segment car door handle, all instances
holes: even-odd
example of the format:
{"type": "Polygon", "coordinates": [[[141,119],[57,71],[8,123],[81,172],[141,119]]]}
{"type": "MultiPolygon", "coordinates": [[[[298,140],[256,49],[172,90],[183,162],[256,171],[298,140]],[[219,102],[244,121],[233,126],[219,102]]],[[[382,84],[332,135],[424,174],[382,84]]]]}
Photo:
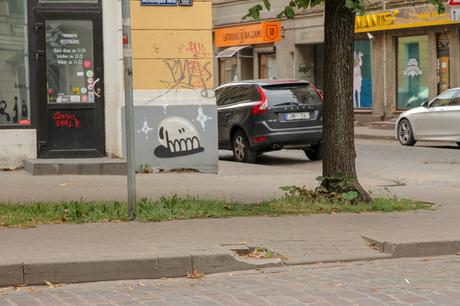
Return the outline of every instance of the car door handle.
{"type": "Polygon", "coordinates": [[[228,118],[232,116],[232,114],[231,113],[227,113],[224,115],[226,119],[227,118],[228,118]]]}

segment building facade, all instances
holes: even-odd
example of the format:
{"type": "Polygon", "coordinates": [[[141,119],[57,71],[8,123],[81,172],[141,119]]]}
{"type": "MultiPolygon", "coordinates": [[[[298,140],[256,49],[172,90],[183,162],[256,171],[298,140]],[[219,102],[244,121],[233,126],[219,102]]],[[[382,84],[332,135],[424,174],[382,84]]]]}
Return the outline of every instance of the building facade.
{"type": "MultiPolygon", "coordinates": [[[[123,51],[121,1],[107,0],[0,0],[0,168],[19,168],[25,159],[46,158],[123,157],[124,127],[123,51]]],[[[164,169],[177,168],[195,168],[199,170],[217,172],[217,119],[213,91],[212,32],[211,1],[176,0],[168,1],[137,0],[131,2],[133,41],[134,101],[135,105],[136,164],[164,169]]]]}
{"type": "MultiPolygon", "coordinates": [[[[367,2],[366,15],[357,17],[355,27],[354,76],[354,93],[355,117],[364,121],[374,121],[397,116],[400,112],[420,105],[425,101],[433,98],[448,88],[460,86],[459,30],[460,26],[456,12],[448,7],[446,13],[438,14],[437,9],[426,1],[414,0],[377,0],[367,2]]],[[[323,68],[324,14],[322,6],[299,12],[293,20],[281,20],[281,39],[270,46],[271,52],[258,52],[259,45],[242,45],[243,54],[236,53],[233,59],[217,59],[216,65],[220,70],[216,71],[216,81],[220,84],[229,81],[229,77],[222,73],[222,67],[230,67],[229,62],[233,60],[233,66],[237,67],[239,62],[252,60],[252,71],[233,76],[235,79],[275,77],[307,79],[321,89],[323,85],[323,68]]],[[[213,0],[215,37],[223,30],[242,27],[241,20],[251,6],[256,5],[258,1],[213,0]]],[[[277,13],[281,11],[287,1],[272,1],[273,7],[270,12],[264,12],[261,17],[262,21],[275,21],[277,13]]],[[[223,52],[224,48],[216,44],[216,54],[223,52]]]]}

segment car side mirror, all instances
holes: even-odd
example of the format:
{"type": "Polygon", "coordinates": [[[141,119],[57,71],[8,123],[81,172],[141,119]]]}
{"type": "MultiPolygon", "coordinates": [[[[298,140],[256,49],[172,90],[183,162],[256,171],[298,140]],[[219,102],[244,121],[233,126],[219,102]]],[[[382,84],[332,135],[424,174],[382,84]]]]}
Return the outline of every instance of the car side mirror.
{"type": "Polygon", "coordinates": [[[428,108],[429,107],[429,103],[430,102],[427,101],[423,102],[421,106],[424,107],[428,108]]]}

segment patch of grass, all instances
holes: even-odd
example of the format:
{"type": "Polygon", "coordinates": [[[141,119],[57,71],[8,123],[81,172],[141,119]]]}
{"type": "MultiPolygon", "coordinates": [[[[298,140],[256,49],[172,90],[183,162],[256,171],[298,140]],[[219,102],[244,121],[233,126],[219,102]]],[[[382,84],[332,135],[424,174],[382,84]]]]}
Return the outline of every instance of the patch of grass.
{"type": "MultiPolygon", "coordinates": [[[[155,201],[147,199],[141,199],[138,203],[138,220],[142,222],[157,222],[173,220],[203,218],[224,218],[240,216],[272,216],[344,213],[379,212],[395,212],[426,209],[433,207],[429,204],[410,200],[378,198],[369,204],[363,203],[346,203],[325,198],[307,199],[300,197],[288,196],[280,199],[250,204],[245,204],[234,202],[227,202],[216,200],[206,200],[193,197],[183,197],[171,196],[155,201]]],[[[128,220],[127,209],[127,204],[122,202],[73,201],[69,202],[46,203],[42,202],[19,204],[6,203],[0,205],[0,227],[28,227],[43,224],[49,224],[72,223],[76,224],[94,222],[116,222],[128,220]]]]}

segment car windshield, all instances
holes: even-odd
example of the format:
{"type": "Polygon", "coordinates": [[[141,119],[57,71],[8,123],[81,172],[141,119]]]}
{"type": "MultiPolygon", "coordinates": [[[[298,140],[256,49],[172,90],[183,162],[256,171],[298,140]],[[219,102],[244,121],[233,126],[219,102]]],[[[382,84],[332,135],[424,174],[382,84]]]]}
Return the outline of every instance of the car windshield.
{"type": "Polygon", "coordinates": [[[305,84],[291,84],[271,85],[263,86],[264,91],[267,97],[268,102],[270,106],[295,105],[316,104],[320,104],[321,101],[318,95],[309,84],[303,83],[305,84]]]}

